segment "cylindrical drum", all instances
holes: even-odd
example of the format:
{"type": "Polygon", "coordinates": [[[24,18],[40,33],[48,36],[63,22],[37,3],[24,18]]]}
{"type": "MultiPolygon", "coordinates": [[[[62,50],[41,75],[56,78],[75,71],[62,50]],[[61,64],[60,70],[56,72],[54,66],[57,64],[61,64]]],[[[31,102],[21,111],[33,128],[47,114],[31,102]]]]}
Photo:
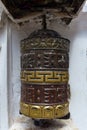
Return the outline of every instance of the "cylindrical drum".
{"type": "Polygon", "coordinates": [[[21,41],[21,95],[20,112],[25,115],[32,118],[44,119],[48,119],[61,118],[65,116],[69,113],[69,93],[70,95],[68,82],[69,78],[68,70],[69,66],[69,47],[70,41],[67,39],[63,38],[56,32],[52,30],[43,29],[34,32],[30,34],[28,38],[21,41]]]}

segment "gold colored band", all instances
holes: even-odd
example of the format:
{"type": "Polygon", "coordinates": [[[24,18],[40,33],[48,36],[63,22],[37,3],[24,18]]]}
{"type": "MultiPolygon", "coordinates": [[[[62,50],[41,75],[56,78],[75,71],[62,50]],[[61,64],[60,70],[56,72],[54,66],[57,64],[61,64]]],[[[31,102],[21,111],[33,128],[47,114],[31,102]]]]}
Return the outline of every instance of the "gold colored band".
{"type": "Polygon", "coordinates": [[[32,83],[67,83],[69,78],[68,79],[69,75],[68,77],[68,72],[66,71],[22,71],[21,74],[21,81],[25,83],[25,82],[32,83]]]}
{"type": "Polygon", "coordinates": [[[41,118],[46,119],[50,119],[59,118],[63,117],[69,113],[69,103],[68,102],[64,104],[58,105],[36,105],[26,104],[21,102],[20,107],[20,112],[25,115],[32,118],[36,118],[43,119],[41,118]]]}

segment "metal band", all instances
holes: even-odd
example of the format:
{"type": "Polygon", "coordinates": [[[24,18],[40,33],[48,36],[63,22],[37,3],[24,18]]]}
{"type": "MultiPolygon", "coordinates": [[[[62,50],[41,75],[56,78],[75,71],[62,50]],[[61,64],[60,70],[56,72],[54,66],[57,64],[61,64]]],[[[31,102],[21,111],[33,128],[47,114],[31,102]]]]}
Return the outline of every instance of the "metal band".
{"type": "Polygon", "coordinates": [[[21,101],[20,108],[20,112],[23,114],[32,118],[41,118],[48,119],[59,118],[63,117],[69,113],[69,103],[68,102],[64,104],[58,105],[53,105],[55,106],[51,105],[35,105],[37,104],[34,105],[30,104],[26,104],[22,102],[21,101]]]}
{"type": "Polygon", "coordinates": [[[40,103],[38,104],[42,103],[55,104],[55,103],[59,104],[64,103],[68,101],[69,95],[70,91],[69,93],[69,88],[67,84],[61,84],[57,85],[59,84],[55,85],[54,84],[52,85],[53,84],[49,85],[45,84],[46,85],[39,84],[41,85],[31,84],[22,84],[21,91],[21,102],[24,102],[29,104],[36,103],[40,103]]]}
{"type": "Polygon", "coordinates": [[[69,51],[69,44],[70,44],[69,40],[59,37],[60,38],[42,38],[44,39],[40,38],[36,38],[28,39],[21,41],[21,52],[23,52],[27,51],[31,49],[46,49],[44,50],[49,49],[55,49],[60,50],[69,51]]]}
{"type": "Polygon", "coordinates": [[[58,83],[68,83],[68,81],[69,77],[68,79],[69,76],[67,71],[22,71],[21,74],[21,81],[25,83],[55,83],[53,84],[58,83]]]}
{"type": "Polygon", "coordinates": [[[41,69],[39,68],[46,69],[58,69],[63,70],[61,69],[68,70],[69,66],[69,57],[68,52],[61,51],[55,50],[49,49],[51,50],[30,50],[26,53],[22,54],[21,59],[21,68],[25,70],[30,68],[31,69],[41,69]]]}

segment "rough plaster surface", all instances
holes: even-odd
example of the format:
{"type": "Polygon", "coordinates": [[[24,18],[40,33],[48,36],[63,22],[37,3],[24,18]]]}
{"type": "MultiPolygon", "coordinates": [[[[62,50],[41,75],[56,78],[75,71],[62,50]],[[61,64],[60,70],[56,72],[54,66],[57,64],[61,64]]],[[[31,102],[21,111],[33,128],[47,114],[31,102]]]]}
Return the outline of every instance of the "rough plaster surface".
{"type": "Polygon", "coordinates": [[[28,118],[24,116],[20,116],[22,117],[19,117],[15,120],[13,125],[12,126],[9,130],[78,130],[78,129],[75,125],[71,119],[67,120],[54,120],[51,125],[50,127],[46,128],[35,127],[33,123],[32,119],[28,118]]]}

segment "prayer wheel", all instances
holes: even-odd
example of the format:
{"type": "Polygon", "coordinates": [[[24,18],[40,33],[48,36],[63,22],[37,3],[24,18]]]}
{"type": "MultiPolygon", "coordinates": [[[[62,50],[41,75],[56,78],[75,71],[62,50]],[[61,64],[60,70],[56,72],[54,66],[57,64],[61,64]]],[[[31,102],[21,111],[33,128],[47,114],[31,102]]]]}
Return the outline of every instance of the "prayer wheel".
{"type": "MultiPolygon", "coordinates": [[[[69,40],[62,37],[55,31],[48,29],[46,29],[46,23],[44,23],[44,28],[39,30],[35,31],[29,35],[29,37],[21,41],[21,95],[20,108],[20,112],[25,115],[34,119],[50,119],[63,118],[68,116],[69,118],[69,102],[70,92],[70,88],[68,84],[69,76],[68,70],[69,66],[69,50],[70,42],[69,40]]],[[[43,21],[45,20],[44,18],[43,21]]]]}
{"type": "Polygon", "coordinates": [[[69,47],[70,41],[67,39],[63,38],[56,32],[52,30],[45,29],[41,29],[32,33],[28,38],[21,41],[21,102],[20,109],[21,113],[32,118],[44,119],[48,119],[61,118],[65,116],[69,113],[69,100],[68,102],[70,91],[68,83],[69,77],[68,71],[69,65],[69,47]]]}

